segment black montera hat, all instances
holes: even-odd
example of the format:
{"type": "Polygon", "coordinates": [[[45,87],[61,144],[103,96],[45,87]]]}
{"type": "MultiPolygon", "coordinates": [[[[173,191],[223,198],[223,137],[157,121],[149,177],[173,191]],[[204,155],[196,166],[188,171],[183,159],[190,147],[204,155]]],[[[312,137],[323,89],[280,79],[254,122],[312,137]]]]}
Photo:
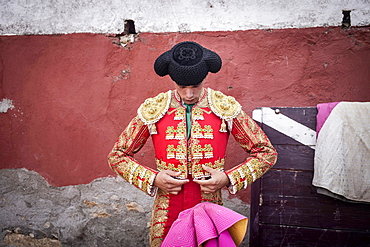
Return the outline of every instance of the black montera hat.
{"type": "Polygon", "coordinates": [[[176,44],[172,49],[164,53],[157,58],[154,64],[155,73],[162,77],[168,74],[174,82],[175,81],[178,85],[184,86],[197,85],[202,82],[209,72],[216,73],[221,69],[222,61],[220,57],[214,52],[205,48],[194,42],[187,41],[176,44]]]}

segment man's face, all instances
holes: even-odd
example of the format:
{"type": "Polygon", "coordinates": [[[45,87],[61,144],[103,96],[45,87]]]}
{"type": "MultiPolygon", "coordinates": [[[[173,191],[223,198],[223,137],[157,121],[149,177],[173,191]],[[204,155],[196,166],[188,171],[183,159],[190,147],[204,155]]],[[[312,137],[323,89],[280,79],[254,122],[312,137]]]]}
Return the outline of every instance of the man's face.
{"type": "Polygon", "coordinates": [[[202,92],[203,87],[203,83],[201,83],[195,86],[183,86],[177,85],[175,82],[175,87],[184,103],[189,104],[196,104],[199,99],[202,92]]]}

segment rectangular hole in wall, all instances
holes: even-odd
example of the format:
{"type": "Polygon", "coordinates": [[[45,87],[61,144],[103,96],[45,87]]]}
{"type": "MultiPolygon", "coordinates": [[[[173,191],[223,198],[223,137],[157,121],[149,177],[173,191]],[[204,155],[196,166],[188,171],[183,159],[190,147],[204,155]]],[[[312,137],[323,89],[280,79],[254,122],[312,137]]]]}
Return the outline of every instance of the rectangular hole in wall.
{"type": "Polygon", "coordinates": [[[124,25],[124,34],[136,34],[134,21],[132,20],[125,20],[124,25]]]}
{"type": "Polygon", "coordinates": [[[351,10],[343,10],[342,12],[343,16],[342,23],[342,28],[350,28],[351,24],[351,18],[350,16],[351,10]]]}

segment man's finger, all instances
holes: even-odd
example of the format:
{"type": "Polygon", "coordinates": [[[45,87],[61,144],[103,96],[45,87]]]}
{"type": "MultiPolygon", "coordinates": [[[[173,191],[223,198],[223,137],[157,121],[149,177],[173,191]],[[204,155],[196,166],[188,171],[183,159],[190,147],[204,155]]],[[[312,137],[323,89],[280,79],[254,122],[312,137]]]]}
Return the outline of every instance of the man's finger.
{"type": "Polygon", "coordinates": [[[181,175],[181,171],[175,172],[177,171],[165,170],[165,173],[169,175],[169,176],[176,177],[180,175],[181,175]]]}
{"type": "Polygon", "coordinates": [[[212,192],[214,191],[212,191],[207,187],[201,185],[200,188],[201,186],[201,190],[202,192],[207,194],[212,192]]]}
{"type": "Polygon", "coordinates": [[[202,167],[205,171],[210,173],[212,175],[216,170],[217,172],[217,170],[203,164],[202,167]]]}
{"type": "Polygon", "coordinates": [[[205,184],[209,183],[208,180],[202,179],[194,179],[193,181],[198,184],[202,186],[205,184]]]}

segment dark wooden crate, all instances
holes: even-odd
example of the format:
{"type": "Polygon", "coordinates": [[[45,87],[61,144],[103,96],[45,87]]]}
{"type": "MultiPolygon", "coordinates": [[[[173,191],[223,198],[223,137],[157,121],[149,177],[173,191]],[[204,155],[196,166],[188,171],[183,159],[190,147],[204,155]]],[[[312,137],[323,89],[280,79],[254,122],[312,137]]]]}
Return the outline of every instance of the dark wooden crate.
{"type": "MultiPolygon", "coordinates": [[[[314,164],[314,149],[302,144],[266,125],[262,121],[261,126],[269,137],[279,154],[277,164],[263,176],[252,184],[251,199],[250,234],[250,246],[366,246],[370,246],[370,204],[346,202],[316,193],[316,189],[312,184],[314,164]]],[[[317,109],[314,107],[304,108],[279,108],[280,113],[310,128],[315,130],[317,109]]]]}

